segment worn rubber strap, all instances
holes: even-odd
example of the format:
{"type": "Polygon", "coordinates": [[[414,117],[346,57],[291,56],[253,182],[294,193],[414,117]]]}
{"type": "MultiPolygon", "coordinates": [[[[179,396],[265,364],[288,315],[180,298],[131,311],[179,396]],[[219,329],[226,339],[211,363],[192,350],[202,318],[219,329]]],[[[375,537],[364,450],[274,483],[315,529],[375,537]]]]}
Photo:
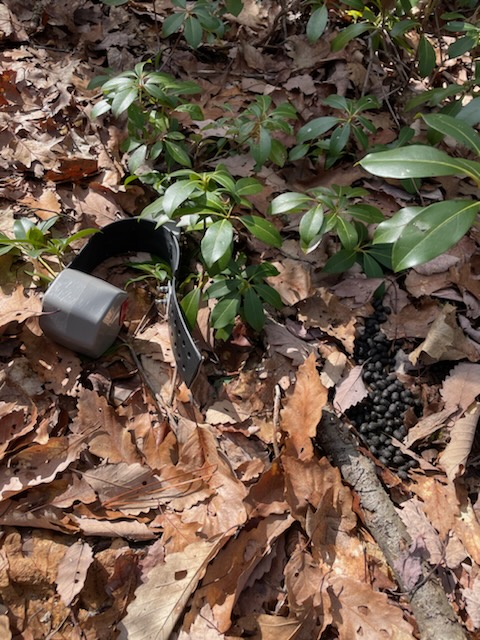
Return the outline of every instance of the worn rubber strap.
{"type": "Polygon", "coordinates": [[[168,284],[168,318],[172,347],[179,374],[188,387],[192,385],[202,362],[202,356],[191,335],[180,307],[176,294],[176,278],[180,261],[180,250],[176,234],[165,226],[157,227],[155,222],[146,219],[133,218],[117,221],[104,227],[90,239],[67,268],[75,269],[87,273],[93,271],[100,263],[113,256],[129,252],[145,251],[153,254],[170,264],[172,271],[172,278],[168,284]]]}

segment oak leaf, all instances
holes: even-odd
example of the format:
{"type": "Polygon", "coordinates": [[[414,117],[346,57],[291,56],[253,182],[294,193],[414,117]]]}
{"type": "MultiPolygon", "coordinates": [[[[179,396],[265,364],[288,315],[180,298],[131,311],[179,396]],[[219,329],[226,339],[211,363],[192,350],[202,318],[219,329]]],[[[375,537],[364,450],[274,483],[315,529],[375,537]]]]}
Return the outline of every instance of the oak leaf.
{"type": "Polygon", "coordinates": [[[174,553],[167,555],[165,562],[153,568],[145,577],[145,581],[137,588],[135,600],[129,605],[126,616],[118,626],[120,633],[117,640],[164,640],[168,640],[175,625],[182,613],[191,595],[195,590],[198,583],[202,578],[209,562],[216,554],[223,541],[222,537],[214,541],[202,540],[189,545],[182,552],[174,553]]]}
{"type": "Polygon", "coordinates": [[[328,398],[328,391],[321,381],[319,374],[316,368],[316,358],[312,353],[299,368],[295,385],[292,392],[287,397],[281,415],[281,421],[282,429],[287,433],[298,456],[301,460],[310,460],[313,455],[313,446],[311,440],[316,434],[316,430],[328,398]]]}
{"type": "Polygon", "coordinates": [[[57,591],[64,603],[68,606],[83,588],[85,581],[88,569],[93,561],[93,551],[89,544],[83,541],[79,540],[68,548],[58,567],[57,578],[57,591]]]}

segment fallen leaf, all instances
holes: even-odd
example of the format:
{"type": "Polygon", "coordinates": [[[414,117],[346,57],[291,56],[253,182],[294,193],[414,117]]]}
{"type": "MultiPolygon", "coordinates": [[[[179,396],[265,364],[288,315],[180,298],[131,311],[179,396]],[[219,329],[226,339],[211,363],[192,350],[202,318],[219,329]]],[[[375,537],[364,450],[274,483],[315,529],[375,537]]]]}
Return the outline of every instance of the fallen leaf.
{"type": "Polygon", "coordinates": [[[39,296],[32,293],[26,296],[24,287],[19,285],[12,294],[5,297],[0,289],[0,302],[1,306],[0,317],[0,330],[12,321],[23,322],[28,318],[41,315],[42,311],[42,304],[39,296]]]}
{"type": "Polygon", "coordinates": [[[476,348],[474,343],[466,337],[462,329],[458,326],[456,317],[457,313],[456,307],[450,304],[446,304],[438,317],[432,324],[424,341],[410,354],[409,359],[414,365],[421,360],[425,364],[430,364],[444,360],[460,360],[466,358],[472,361],[476,361],[480,359],[480,349],[476,348]]]}
{"type": "Polygon", "coordinates": [[[459,409],[464,412],[471,404],[479,393],[480,387],[480,364],[464,363],[460,363],[453,368],[443,383],[440,393],[445,403],[445,408],[452,410],[459,409]]]}
{"type": "Polygon", "coordinates": [[[337,384],[333,403],[336,410],[341,413],[345,413],[349,408],[357,404],[368,396],[368,390],[363,382],[362,375],[363,366],[356,365],[358,366],[353,367],[346,377],[337,384]]]}
{"type": "Polygon", "coordinates": [[[448,478],[452,481],[465,472],[467,460],[472,448],[473,443],[480,415],[480,401],[476,401],[469,406],[462,417],[455,421],[450,431],[450,440],[445,449],[440,455],[440,464],[445,470],[448,478]]]}
{"type": "Polygon", "coordinates": [[[300,460],[310,460],[313,455],[313,446],[311,440],[314,436],[324,408],[328,398],[328,391],[321,381],[316,366],[316,358],[312,353],[298,369],[296,382],[294,387],[285,400],[281,414],[281,427],[289,436],[300,460]]]}
{"type": "Polygon", "coordinates": [[[68,606],[83,588],[87,572],[93,561],[93,552],[91,546],[85,541],[78,540],[68,548],[58,567],[57,578],[57,591],[64,603],[68,606]]]}
{"type": "Polygon", "coordinates": [[[144,578],[144,582],[138,587],[135,593],[135,600],[129,605],[126,616],[118,626],[120,633],[117,640],[168,640],[191,595],[204,575],[209,561],[214,557],[226,539],[221,537],[215,541],[202,540],[189,545],[181,552],[167,555],[165,562],[151,569],[144,578]]]}

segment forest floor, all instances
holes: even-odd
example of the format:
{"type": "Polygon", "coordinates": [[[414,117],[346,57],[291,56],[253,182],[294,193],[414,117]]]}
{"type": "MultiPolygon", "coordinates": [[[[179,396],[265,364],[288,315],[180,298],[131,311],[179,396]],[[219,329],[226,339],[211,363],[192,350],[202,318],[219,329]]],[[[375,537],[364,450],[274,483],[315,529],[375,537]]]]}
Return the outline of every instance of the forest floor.
{"type": "MultiPolygon", "coordinates": [[[[474,439],[480,410],[480,234],[474,227],[452,250],[425,265],[385,277],[384,315],[369,324],[376,336],[380,326],[394,362],[391,368],[403,398],[412,398],[399,439],[403,473],[382,463],[356,432],[355,414],[368,395],[354,343],[366,320],[376,313],[371,301],[382,279],[367,279],[358,268],[332,276],[321,269],[337,245],[331,240],[305,256],[296,239],[298,219],[282,228],[286,239],[281,249],[266,248],[256,241],[247,245],[250,256],[273,262],[281,273],[270,280],[286,306],[270,316],[261,337],[240,326],[229,343],[215,344],[207,324],[208,306],[199,315],[198,337],[206,360],[192,390],[176,382],[167,322],[152,311],[152,292],[148,285],[129,286],[130,304],[121,342],[97,360],[85,359],[45,338],[38,325],[43,288],[32,275],[32,266],[11,253],[0,256],[0,454],[0,637],[5,640],[222,639],[404,639],[421,637],[410,600],[422,577],[420,563],[431,568],[426,577],[440,586],[467,637],[480,637],[479,443],[474,439]],[[362,501],[315,436],[325,408],[350,425],[362,457],[368,459],[412,540],[401,566],[391,567],[369,523],[362,501]]],[[[91,0],[10,0],[0,3],[1,70],[0,81],[0,232],[11,236],[15,219],[26,217],[36,221],[61,216],[58,229],[66,235],[140,213],[154,195],[138,181],[125,188],[126,165],[119,147],[125,136],[124,123],[109,116],[94,121],[88,116],[101,95],[86,86],[107,67],[124,71],[160,51],[161,70],[198,83],[203,91],[195,98],[211,123],[225,114],[224,104],[236,114],[257,95],[268,94],[276,105],[288,100],[299,113],[298,125],[328,113],[320,101],[328,95],[376,95],[385,106],[369,115],[377,129],[373,142],[386,144],[397,138],[398,122],[413,123],[415,115],[402,112],[406,99],[422,88],[420,80],[404,85],[395,60],[389,65],[371,57],[362,39],[333,55],[329,45],[339,26],[333,23],[318,42],[310,45],[304,34],[304,22],[270,0],[245,2],[245,11],[231,21],[224,41],[192,50],[181,38],[161,39],[159,24],[172,10],[171,2],[132,2],[116,8],[91,0]]],[[[424,182],[420,195],[407,193],[399,182],[372,177],[347,157],[328,170],[311,160],[298,160],[281,169],[267,165],[254,175],[254,161],[246,152],[221,159],[235,178],[256,175],[265,189],[251,198],[256,214],[266,215],[270,201],[279,193],[329,185],[357,185],[369,190],[365,200],[389,216],[400,207],[472,194],[470,181],[448,177],[424,182]]],[[[110,259],[103,276],[121,286],[133,275],[121,259],[110,259]]],[[[462,60],[447,70],[462,82],[462,60]]],[[[204,160],[201,170],[211,170],[215,164],[204,160]]]]}

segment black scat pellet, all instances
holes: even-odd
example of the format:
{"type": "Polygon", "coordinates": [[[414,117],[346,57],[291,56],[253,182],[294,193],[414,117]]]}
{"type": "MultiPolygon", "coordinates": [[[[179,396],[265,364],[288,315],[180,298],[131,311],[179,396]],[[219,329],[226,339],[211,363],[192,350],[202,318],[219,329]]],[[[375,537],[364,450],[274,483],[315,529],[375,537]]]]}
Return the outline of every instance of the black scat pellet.
{"type": "Polygon", "coordinates": [[[388,466],[389,461],[388,460],[385,456],[381,455],[380,457],[379,455],[379,461],[386,466],[388,466]]]}
{"type": "Polygon", "coordinates": [[[368,397],[349,411],[348,415],[372,453],[393,469],[400,470],[406,479],[412,465],[407,463],[405,457],[392,443],[391,439],[402,440],[407,431],[404,425],[404,414],[409,407],[414,407],[415,414],[420,415],[422,403],[406,388],[393,371],[395,360],[395,350],[392,343],[382,331],[381,326],[392,312],[390,308],[383,305],[381,299],[376,299],[372,302],[374,310],[373,314],[364,320],[364,326],[359,330],[354,347],[354,357],[357,363],[362,364],[362,378],[368,389],[368,397]]]}

